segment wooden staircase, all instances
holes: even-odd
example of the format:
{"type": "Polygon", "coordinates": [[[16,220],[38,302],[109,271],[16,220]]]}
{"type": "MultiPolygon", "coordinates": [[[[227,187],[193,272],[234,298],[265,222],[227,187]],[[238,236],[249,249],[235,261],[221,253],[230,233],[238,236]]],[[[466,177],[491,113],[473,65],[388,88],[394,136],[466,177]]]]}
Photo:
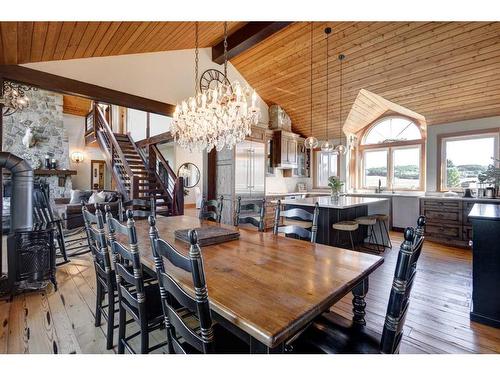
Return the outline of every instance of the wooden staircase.
{"type": "Polygon", "coordinates": [[[94,133],[98,144],[104,154],[107,165],[120,192],[124,196],[125,205],[129,202],[132,207],[136,205],[144,206],[138,202],[142,200],[149,202],[153,196],[156,204],[156,211],[157,215],[170,216],[183,214],[183,194],[179,194],[177,190],[182,183],[171,169],[167,169],[167,179],[159,175],[158,162],[153,163],[147,159],[148,154],[138,149],[135,143],[128,134],[114,133],[108,123],[105,115],[99,105],[95,104],[92,111],[92,115],[94,123],[94,133]],[[170,186],[164,182],[174,181],[170,186]]]}

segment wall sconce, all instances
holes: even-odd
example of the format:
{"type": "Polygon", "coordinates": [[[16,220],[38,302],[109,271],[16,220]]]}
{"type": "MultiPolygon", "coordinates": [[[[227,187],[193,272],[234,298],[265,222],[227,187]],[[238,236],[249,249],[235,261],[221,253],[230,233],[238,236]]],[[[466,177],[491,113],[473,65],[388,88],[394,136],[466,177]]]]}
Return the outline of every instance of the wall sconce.
{"type": "Polygon", "coordinates": [[[83,161],[84,157],[82,152],[73,152],[71,155],[71,157],[72,161],[78,164],[83,161]]]}

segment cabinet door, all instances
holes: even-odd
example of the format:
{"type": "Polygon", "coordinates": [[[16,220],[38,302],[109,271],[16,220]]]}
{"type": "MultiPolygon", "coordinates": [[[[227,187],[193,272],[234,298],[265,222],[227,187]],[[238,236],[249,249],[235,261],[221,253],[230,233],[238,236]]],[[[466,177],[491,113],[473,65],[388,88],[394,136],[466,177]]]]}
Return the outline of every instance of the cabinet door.
{"type": "Polygon", "coordinates": [[[288,139],[287,144],[287,161],[292,164],[296,164],[297,162],[297,140],[295,139],[288,139]]]}
{"type": "Polygon", "coordinates": [[[281,164],[287,164],[289,163],[288,144],[288,138],[284,137],[281,137],[281,164]]]}

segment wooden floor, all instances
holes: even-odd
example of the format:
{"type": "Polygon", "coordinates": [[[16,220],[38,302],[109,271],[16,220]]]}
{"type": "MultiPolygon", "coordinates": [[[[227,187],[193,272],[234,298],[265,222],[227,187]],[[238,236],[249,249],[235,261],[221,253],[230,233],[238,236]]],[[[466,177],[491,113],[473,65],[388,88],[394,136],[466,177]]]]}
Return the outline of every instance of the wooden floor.
{"type": "MultiPolygon", "coordinates": [[[[469,315],[471,292],[471,250],[454,248],[427,242],[419,262],[417,276],[413,291],[401,349],[401,353],[500,353],[500,330],[470,322],[469,315]]],[[[15,297],[12,302],[0,301],[0,353],[114,353],[105,349],[105,325],[95,328],[93,315],[95,298],[94,269],[89,255],[74,259],[68,264],[58,268],[57,275],[59,289],[56,293],[51,286],[44,292],[26,293],[15,297]]],[[[385,251],[385,263],[370,277],[370,290],[367,296],[367,323],[370,328],[381,332],[398,250],[402,235],[394,232],[391,236],[395,249],[385,251]]],[[[331,309],[347,317],[351,317],[351,296],[348,295],[331,309]]],[[[163,334],[159,331],[151,341],[163,340],[163,334]]]]}

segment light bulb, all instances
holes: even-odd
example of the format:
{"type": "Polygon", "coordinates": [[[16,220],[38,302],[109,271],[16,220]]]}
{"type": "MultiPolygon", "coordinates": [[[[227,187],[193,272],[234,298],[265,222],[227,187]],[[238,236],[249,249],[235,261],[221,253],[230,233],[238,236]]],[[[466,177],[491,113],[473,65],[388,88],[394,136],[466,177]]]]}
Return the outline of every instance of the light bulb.
{"type": "Polygon", "coordinates": [[[317,138],[316,138],[312,136],[310,137],[309,137],[304,140],[304,144],[307,150],[308,149],[313,149],[317,147],[319,143],[317,138]]]}
{"type": "Polygon", "coordinates": [[[328,140],[326,140],[321,146],[321,150],[324,152],[332,152],[334,149],[334,147],[332,143],[328,140]]]}
{"type": "Polygon", "coordinates": [[[336,146],[335,149],[336,152],[341,155],[345,155],[347,152],[347,147],[342,144],[340,144],[336,146]]]}

